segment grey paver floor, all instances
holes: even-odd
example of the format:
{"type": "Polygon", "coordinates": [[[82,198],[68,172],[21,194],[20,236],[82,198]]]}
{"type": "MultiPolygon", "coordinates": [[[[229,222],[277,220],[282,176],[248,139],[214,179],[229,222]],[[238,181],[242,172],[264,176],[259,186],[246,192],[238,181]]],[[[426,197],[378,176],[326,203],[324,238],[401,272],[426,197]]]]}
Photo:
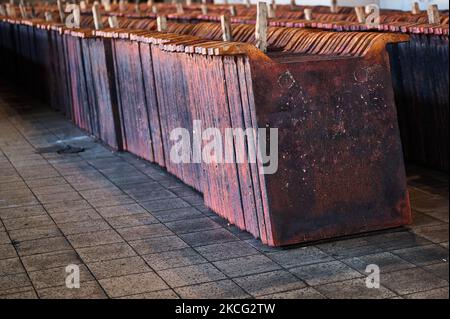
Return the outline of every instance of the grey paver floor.
{"type": "Polygon", "coordinates": [[[29,109],[30,102],[21,98],[8,88],[0,85],[0,298],[448,298],[448,175],[416,167],[408,167],[408,181],[415,222],[408,227],[290,248],[270,248],[232,226],[203,206],[201,196],[158,167],[126,153],[114,153],[82,132],[60,115],[44,108],[29,109]],[[381,285],[379,289],[368,289],[365,284],[367,264],[378,264],[381,271],[381,285]],[[80,289],[67,289],[65,267],[70,264],[80,265],[80,289]],[[85,148],[83,153],[58,155],[57,148],[68,144],[85,148]]]}

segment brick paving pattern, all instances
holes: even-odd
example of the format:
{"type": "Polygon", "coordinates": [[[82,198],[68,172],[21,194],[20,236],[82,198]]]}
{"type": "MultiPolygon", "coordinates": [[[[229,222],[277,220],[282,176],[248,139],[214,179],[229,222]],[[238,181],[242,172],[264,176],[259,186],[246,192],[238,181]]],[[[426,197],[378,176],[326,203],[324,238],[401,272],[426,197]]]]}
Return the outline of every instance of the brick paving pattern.
{"type": "Polygon", "coordinates": [[[58,114],[24,99],[2,84],[0,93],[0,298],[448,298],[448,175],[413,167],[408,168],[409,186],[415,221],[412,226],[342,239],[286,248],[267,247],[214,214],[203,205],[201,196],[158,167],[126,153],[114,153],[85,134],[58,114]],[[381,286],[378,290],[365,288],[367,264],[378,264],[381,270],[381,286]],[[65,283],[65,267],[70,264],[80,265],[80,289],[67,289],[65,283]],[[84,152],[58,155],[57,151],[67,145],[85,148],[84,152]]]}

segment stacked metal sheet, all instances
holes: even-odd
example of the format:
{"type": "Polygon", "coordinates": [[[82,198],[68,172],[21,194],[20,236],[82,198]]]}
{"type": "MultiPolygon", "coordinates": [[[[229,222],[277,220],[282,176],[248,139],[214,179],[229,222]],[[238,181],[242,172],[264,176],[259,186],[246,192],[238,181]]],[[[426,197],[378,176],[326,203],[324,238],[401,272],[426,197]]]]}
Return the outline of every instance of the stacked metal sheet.
{"type": "Polygon", "coordinates": [[[397,45],[390,48],[391,63],[394,77],[394,87],[399,120],[406,159],[411,162],[442,170],[448,172],[449,166],[449,77],[448,70],[449,66],[448,35],[428,35],[420,34],[412,34],[410,42],[397,45]]]}
{"type": "MultiPolygon", "coordinates": [[[[440,24],[429,24],[426,12],[412,13],[389,10],[381,10],[380,24],[372,25],[358,22],[357,15],[352,12],[353,8],[340,7],[337,13],[330,13],[329,7],[312,7],[313,20],[305,20],[304,7],[300,6],[293,7],[282,5],[277,7],[274,18],[269,20],[270,26],[276,26],[341,31],[378,31],[411,34],[411,42],[390,46],[389,50],[393,71],[393,79],[405,157],[408,161],[448,172],[449,153],[448,132],[448,72],[438,72],[448,67],[448,50],[449,18],[447,10],[441,12],[440,24]]],[[[185,7],[185,14],[173,13],[176,9],[174,5],[160,4],[159,9],[174,21],[220,21],[220,15],[229,12],[229,6],[208,6],[209,14],[199,14],[200,6],[185,7]]],[[[244,26],[255,23],[256,8],[238,5],[235,10],[237,14],[231,18],[233,24],[233,36],[236,41],[254,43],[254,28],[244,26]]],[[[222,35],[220,26],[198,24],[188,23],[169,23],[168,32],[193,35],[213,39],[220,40],[222,35]]],[[[139,18],[131,6],[120,15],[130,17],[120,19],[121,27],[155,30],[157,24],[148,22],[152,20],[139,18]]],[[[156,16],[147,6],[141,5],[141,17],[156,16]]],[[[280,37],[275,34],[275,41],[280,41],[280,37]]]]}
{"type": "MultiPolygon", "coordinates": [[[[272,28],[269,36],[271,49],[266,55],[249,44],[209,40],[218,33],[207,25],[203,31],[199,25],[194,33],[202,36],[123,30],[68,30],[62,27],[47,28],[50,53],[59,55],[51,60],[59,65],[52,81],[65,81],[70,97],[70,115],[77,125],[111,145],[122,145],[124,149],[162,166],[185,182],[204,194],[205,204],[218,214],[270,245],[278,246],[351,234],[407,224],[411,217],[398,127],[386,44],[408,40],[405,36],[374,33],[337,33],[285,28],[272,28]],[[223,137],[228,129],[257,130],[261,128],[278,130],[276,135],[244,135],[243,143],[235,136],[224,145],[234,156],[243,155],[243,161],[222,162],[220,157],[213,157],[213,161],[174,161],[171,154],[177,142],[170,135],[178,128],[184,128],[193,135],[198,129],[217,128],[223,137]],[[264,151],[279,152],[269,163],[262,162],[264,151]],[[264,149],[255,155],[247,151],[249,144],[264,149]],[[267,175],[267,164],[276,166],[274,171],[267,175]],[[55,50],[61,42],[64,49],[55,50]],[[194,126],[198,120],[202,127],[194,126]],[[278,147],[270,143],[277,141],[278,147]]],[[[13,42],[20,40],[23,32],[29,35],[38,27],[34,24],[21,24],[19,35],[13,42]]],[[[39,64],[49,58],[36,54],[26,58],[39,64]]],[[[252,42],[249,31],[242,27],[243,41],[252,42]]],[[[21,47],[12,46],[13,53],[22,54],[21,47]]],[[[4,20],[0,25],[2,29],[10,24],[4,20]]],[[[37,42],[45,38],[40,36],[31,39],[37,42]]],[[[208,143],[202,139],[201,149],[208,143]]]]}
{"type": "MultiPolygon", "coordinates": [[[[356,15],[347,13],[334,14],[326,13],[316,13],[312,21],[301,19],[285,19],[279,18],[270,20],[270,25],[303,28],[324,29],[338,31],[346,31],[341,38],[345,38],[348,31],[363,31],[375,30],[409,34],[411,38],[410,42],[389,46],[389,50],[393,72],[393,80],[405,157],[409,162],[424,165],[441,170],[448,171],[449,154],[448,121],[448,73],[440,70],[447,70],[448,62],[448,14],[442,14],[441,19],[441,24],[433,25],[427,23],[427,16],[423,13],[417,14],[393,12],[386,12],[381,17],[381,24],[376,26],[356,22],[356,15]]],[[[182,34],[188,34],[210,39],[220,40],[222,36],[221,26],[217,24],[168,23],[168,32],[182,34]]],[[[245,23],[255,23],[242,16],[232,18],[233,23],[232,32],[235,41],[255,43],[254,34],[254,27],[245,23]]],[[[130,19],[122,18],[119,23],[124,26],[137,26],[141,24],[144,29],[156,30],[156,24],[143,24],[136,21],[149,21],[142,19],[130,19]]],[[[277,28],[269,29],[269,42],[274,50],[277,46],[276,42],[290,39],[278,37],[277,28]]],[[[216,21],[220,19],[220,15],[216,13],[199,19],[204,20],[216,21]]],[[[292,46],[297,46],[300,44],[292,41],[292,46]]],[[[303,11],[295,11],[300,17],[303,11]]],[[[181,20],[176,17],[168,15],[174,19],[181,20]]],[[[292,52],[294,47],[287,49],[292,52]]]]}

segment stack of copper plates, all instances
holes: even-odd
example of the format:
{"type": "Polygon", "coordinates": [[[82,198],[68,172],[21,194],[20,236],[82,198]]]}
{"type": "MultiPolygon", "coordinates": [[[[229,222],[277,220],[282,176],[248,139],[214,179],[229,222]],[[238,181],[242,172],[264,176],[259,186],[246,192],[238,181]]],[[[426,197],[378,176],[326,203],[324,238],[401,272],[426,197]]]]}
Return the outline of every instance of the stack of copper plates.
{"type": "Polygon", "coordinates": [[[71,90],[69,83],[70,71],[68,64],[67,51],[67,47],[65,44],[65,39],[62,34],[64,28],[62,26],[46,23],[41,23],[42,28],[50,33],[50,56],[51,66],[52,81],[51,79],[52,86],[51,90],[53,98],[52,103],[53,108],[61,110],[69,119],[73,120],[71,90]]]}
{"type": "MultiPolygon", "coordinates": [[[[242,25],[235,34],[236,43],[211,40],[218,37],[217,25],[204,24],[193,27],[174,26],[185,35],[141,30],[116,30],[68,29],[58,26],[47,28],[51,62],[64,64],[53,68],[61,70],[52,81],[65,81],[70,97],[70,114],[77,125],[111,145],[122,145],[123,149],[163,166],[171,173],[204,194],[205,204],[218,214],[268,244],[278,246],[351,234],[408,224],[411,218],[387,51],[386,44],[407,41],[408,36],[392,34],[352,32],[342,33],[294,28],[273,27],[269,31],[269,52],[265,54],[253,47],[253,25],[242,25]],[[224,138],[228,129],[240,129],[247,134],[226,139],[222,155],[228,152],[236,160],[226,161],[215,149],[212,161],[193,159],[200,154],[193,149],[185,161],[174,160],[172,153],[178,142],[170,137],[177,128],[184,128],[192,135],[209,128],[216,128],[224,138]],[[256,135],[258,128],[276,129],[273,134],[256,135]],[[264,160],[267,153],[273,156],[268,164],[264,160]],[[64,49],[55,50],[60,40],[64,49]]],[[[31,35],[39,26],[24,21],[14,23],[31,35]]],[[[28,60],[41,65],[45,59],[36,51],[28,60]]],[[[12,45],[11,50],[17,55],[23,54],[20,47],[12,45]]],[[[204,140],[199,145],[201,155],[208,142],[204,140]]],[[[12,23],[5,19],[0,25],[1,29],[12,23]]],[[[13,44],[21,39],[13,33],[13,44]]],[[[39,36],[30,39],[35,42],[45,38],[39,36]]]]}
{"type": "Polygon", "coordinates": [[[94,99],[97,112],[98,124],[98,137],[107,144],[117,150],[123,150],[123,134],[120,125],[119,99],[118,92],[116,88],[116,71],[114,67],[113,53],[113,49],[110,41],[105,41],[101,38],[95,37],[90,37],[85,41],[89,47],[85,62],[90,64],[90,73],[87,79],[87,85],[93,90],[91,93],[94,99]]]}
{"type": "Polygon", "coordinates": [[[68,80],[71,95],[72,117],[75,124],[81,128],[94,135],[97,127],[96,122],[97,119],[92,97],[89,94],[89,89],[86,82],[87,75],[90,70],[86,70],[87,63],[84,63],[85,43],[80,39],[86,35],[80,31],[64,30],[64,39],[66,50],[67,65],[69,73],[69,82],[68,80]],[[71,36],[74,34],[81,35],[79,36],[71,36]]]}
{"type": "MultiPolygon", "coordinates": [[[[161,166],[204,195],[205,204],[216,213],[270,245],[279,246],[404,225],[411,220],[395,101],[404,97],[409,88],[401,81],[416,81],[401,73],[412,58],[394,60],[412,50],[426,54],[406,46],[409,38],[401,28],[394,33],[378,32],[338,32],[304,28],[270,27],[268,31],[269,50],[266,54],[255,48],[254,25],[245,23],[233,25],[234,42],[222,42],[220,25],[212,23],[168,23],[168,33],[157,33],[154,20],[138,18],[131,13],[118,18],[121,29],[92,30],[93,20],[84,16],[81,29],[70,29],[41,20],[1,19],[1,55],[16,60],[17,79],[30,75],[34,78],[45,77],[47,86],[54,82],[57,93],[51,104],[59,103],[76,124],[114,148],[126,150],[161,166]],[[174,160],[173,153],[178,144],[172,133],[181,127],[191,135],[214,127],[225,142],[222,152],[210,162],[198,157],[197,149],[189,149],[188,158],[183,161],[174,160]],[[226,139],[228,129],[241,130],[247,134],[226,139]],[[394,87],[399,88],[394,95],[390,62],[395,65],[394,87]],[[227,161],[223,157],[228,150],[235,160],[227,161]],[[275,155],[269,163],[265,162],[266,153],[275,155]],[[263,135],[254,134],[260,127],[267,130],[263,135]],[[386,47],[392,50],[391,62],[386,47]],[[251,153],[252,146],[261,152],[251,153]],[[276,129],[273,136],[267,129],[276,129]]],[[[199,147],[201,155],[209,141],[201,139],[199,147]]],[[[444,88],[439,88],[432,95],[445,95],[444,88]]],[[[444,59],[445,48],[441,48],[439,58],[444,59]]],[[[448,45],[443,41],[429,46],[448,45]]],[[[338,15],[351,15],[343,9],[338,15]]],[[[248,13],[254,8],[240,8],[248,13]]],[[[423,75],[426,83],[431,75],[423,75]]],[[[197,9],[185,11],[194,14],[197,9]]]]}
{"type": "MultiPolygon", "coordinates": [[[[412,13],[389,10],[381,10],[380,25],[369,25],[357,22],[357,17],[353,8],[340,7],[336,13],[331,13],[329,7],[311,7],[313,20],[306,20],[304,14],[305,6],[276,5],[275,18],[269,19],[269,25],[276,26],[341,31],[376,31],[411,34],[411,43],[390,46],[389,51],[393,67],[394,87],[405,156],[408,161],[447,171],[449,155],[448,140],[448,93],[446,89],[448,82],[448,73],[435,71],[445,69],[448,64],[448,27],[449,17],[447,11],[441,11],[441,24],[428,24],[427,12],[412,13]],[[437,81],[429,81],[432,77],[437,81]]],[[[220,21],[220,14],[230,14],[229,6],[221,5],[207,5],[208,14],[202,14],[200,5],[184,6],[183,13],[177,13],[177,6],[170,4],[155,4],[159,14],[165,15],[174,22],[168,24],[168,32],[198,36],[204,38],[221,40],[221,26],[209,24],[209,27],[198,21],[220,21]],[[178,23],[186,21],[191,23],[178,23]]],[[[134,5],[130,4],[121,12],[118,5],[103,14],[120,16],[119,21],[120,28],[148,30],[156,30],[155,13],[145,4],[140,5],[139,14],[134,5]]],[[[233,36],[235,41],[254,43],[254,28],[245,25],[255,23],[256,6],[235,5],[236,15],[231,18],[233,24],[233,36]]],[[[92,27],[93,23],[89,8],[87,8],[83,20],[83,27],[92,27]]],[[[274,42],[285,41],[272,32],[274,42]]]]}

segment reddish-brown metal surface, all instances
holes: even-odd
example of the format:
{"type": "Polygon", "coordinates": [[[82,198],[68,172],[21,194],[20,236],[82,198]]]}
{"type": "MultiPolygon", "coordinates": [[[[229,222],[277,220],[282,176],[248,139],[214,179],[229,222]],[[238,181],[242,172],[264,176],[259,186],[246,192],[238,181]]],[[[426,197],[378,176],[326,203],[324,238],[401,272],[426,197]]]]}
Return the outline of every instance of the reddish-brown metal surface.
{"type": "Polygon", "coordinates": [[[183,66],[181,61],[175,57],[166,57],[164,53],[158,47],[152,47],[151,52],[154,76],[157,101],[160,113],[160,118],[162,133],[162,140],[164,144],[165,160],[167,170],[184,181],[185,183],[198,190],[203,192],[203,186],[201,180],[200,164],[185,165],[177,163],[170,160],[170,153],[173,143],[170,139],[170,132],[177,128],[184,128],[192,132],[193,118],[190,111],[190,105],[191,101],[186,88],[189,84],[187,79],[183,75],[183,66]]]}
{"type": "Polygon", "coordinates": [[[375,54],[361,58],[327,59],[316,59],[312,57],[301,57],[296,61],[285,63],[286,57],[276,57],[279,63],[267,62],[260,59],[251,62],[256,117],[260,128],[267,126],[279,129],[279,168],[277,174],[264,176],[270,213],[272,245],[282,245],[314,240],[403,225],[410,222],[411,218],[403,159],[387,53],[381,50],[375,54]]]}
{"type": "Polygon", "coordinates": [[[91,83],[92,93],[96,100],[96,104],[98,123],[98,131],[97,136],[107,144],[116,150],[122,150],[122,140],[119,109],[117,99],[117,94],[113,62],[112,47],[110,39],[90,37],[86,42],[90,48],[86,49],[90,56],[91,78],[91,83]]]}
{"type": "Polygon", "coordinates": [[[148,115],[153,149],[155,162],[162,167],[165,167],[164,148],[162,140],[161,122],[160,111],[155,88],[156,86],[153,69],[153,65],[150,45],[146,43],[139,43],[143,81],[148,115]]]}
{"type": "MultiPolygon", "coordinates": [[[[94,136],[100,136],[100,124],[98,100],[95,89],[95,81],[93,72],[92,65],[96,63],[95,57],[91,55],[90,48],[91,38],[83,37],[81,44],[81,49],[84,77],[84,81],[86,85],[87,101],[87,105],[89,109],[86,111],[89,115],[89,133],[94,136]]],[[[84,31],[88,34],[92,33],[91,30],[84,31]]]]}
{"type": "Polygon", "coordinates": [[[93,111],[92,113],[93,107],[90,103],[88,92],[82,46],[81,38],[75,37],[68,34],[64,34],[67,53],[66,57],[68,63],[71,95],[72,99],[72,104],[73,120],[79,127],[88,132],[93,132],[92,123],[93,111]]]}
{"type": "Polygon", "coordinates": [[[66,43],[66,37],[59,33],[60,31],[57,31],[58,33],[54,33],[56,42],[58,47],[59,62],[60,70],[60,83],[64,83],[61,88],[63,89],[60,94],[60,101],[65,102],[64,104],[67,108],[66,116],[73,121],[75,120],[71,86],[71,75],[69,63],[68,53],[68,49],[66,43]]]}
{"type": "Polygon", "coordinates": [[[143,158],[153,162],[154,158],[146,101],[145,91],[144,90],[140,60],[139,45],[126,39],[113,39],[113,45],[114,67],[120,114],[120,119],[122,130],[123,145],[124,149],[143,158]]]}

